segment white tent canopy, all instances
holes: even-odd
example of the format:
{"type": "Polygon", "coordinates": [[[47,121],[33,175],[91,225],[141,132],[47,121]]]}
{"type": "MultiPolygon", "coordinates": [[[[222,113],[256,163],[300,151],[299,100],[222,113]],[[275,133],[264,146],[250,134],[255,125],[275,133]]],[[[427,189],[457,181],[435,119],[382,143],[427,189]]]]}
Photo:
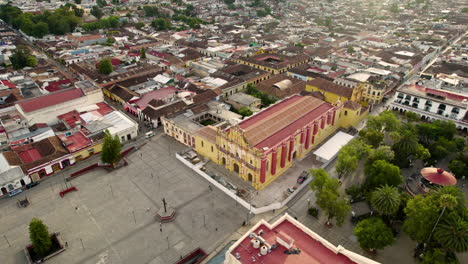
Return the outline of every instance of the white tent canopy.
{"type": "Polygon", "coordinates": [[[338,153],[342,146],[346,145],[347,143],[353,139],[353,136],[349,134],[340,131],[336,134],[313,153],[317,156],[317,159],[323,162],[327,162],[333,159],[338,153]]]}

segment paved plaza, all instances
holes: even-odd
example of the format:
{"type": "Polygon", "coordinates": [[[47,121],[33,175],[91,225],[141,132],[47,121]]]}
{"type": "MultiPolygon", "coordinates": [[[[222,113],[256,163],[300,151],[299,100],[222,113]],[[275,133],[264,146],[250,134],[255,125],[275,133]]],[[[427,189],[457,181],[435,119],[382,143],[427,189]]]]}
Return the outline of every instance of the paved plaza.
{"type": "Polygon", "coordinates": [[[95,264],[118,263],[130,263],[171,264],[198,247],[208,252],[212,251],[238,228],[246,218],[248,212],[226,195],[215,188],[211,191],[207,182],[176,159],[174,153],[186,148],[158,132],[147,144],[127,157],[129,165],[111,173],[99,170],[81,176],[70,182],[80,190],[69,194],[61,199],[57,193],[64,188],[63,176],[67,176],[80,168],[97,161],[98,156],[86,161],[66,171],[53,176],[34,188],[26,191],[19,196],[0,200],[0,264],[27,263],[22,250],[29,242],[28,225],[33,216],[43,220],[51,232],[60,232],[64,240],[68,242],[69,248],[63,253],[51,259],[46,263],[90,263],[95,264]],[[177,217],[174,222],[162,224],[155,220],[155,214],[162,206],[161,198],[165,198],[169,205],[177,209],[177,217]],[[16,199],[26,196],[33,202],[28,208],[17,208],[16,199]]]}

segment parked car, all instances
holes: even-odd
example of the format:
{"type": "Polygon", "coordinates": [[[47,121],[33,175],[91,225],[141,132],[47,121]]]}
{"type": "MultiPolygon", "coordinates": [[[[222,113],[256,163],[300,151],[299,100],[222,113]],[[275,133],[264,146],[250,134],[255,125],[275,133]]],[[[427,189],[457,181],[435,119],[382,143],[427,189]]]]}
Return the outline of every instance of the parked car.
{"type": "Polygon", "coordinates": [[[298,184],[302,184],[309,176],[309,173],[307,171],[303,171],[298,178],[297,181],[298,184]]]}
{"type": "Polygon", "coordinates": [[[26,185],[26,188],[29,189],[34,187],[40,184],[40,182],[36,181],[37,182],[32,182],[26,185]]]}
{"type": "Polygon", "coordinates": [[[148,132],[145,134],[146,139],[147,138],[150,138],[154,136],[156,134],[152,131],[148,132]]]}
{"type": "Polygon", "coordinates": [[[11,197],[12,197],[19,194],[23,192],[21,189],[16,189],[8,193],[8,196],[11,197]]]}

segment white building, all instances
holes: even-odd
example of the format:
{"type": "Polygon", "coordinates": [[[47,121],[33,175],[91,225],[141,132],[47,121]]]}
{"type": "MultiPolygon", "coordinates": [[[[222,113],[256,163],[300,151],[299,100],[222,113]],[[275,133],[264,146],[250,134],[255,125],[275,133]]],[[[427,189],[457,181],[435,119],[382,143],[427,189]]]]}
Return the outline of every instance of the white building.
{"type": "Polygon", "coordinates": [[[431,121],[436,120],[442,120],[453,121],[458,129],[466,131],[468,130],[468,116],[467,112],[468,104],[468,97],[466,94],[458,93],[451,91],[439,89],[428,88],[414,84],[404,86],[397,90],[391,104],[392,109],[402,112],[410,111],[416,113],[421,116],[422,119],[431,121]]]}
{"type": "Polygon", "coordinates": [[[29,125],[32,125],[38,123],[44,123],[52,125],[58,122],[57,116],[71,111],[104,101],[102,90],[90,81],[83,81],[75,83],[75,88],[66,89],[29,99],[19,101],[15,105],[19,113],[25,118],[29,125]]]}

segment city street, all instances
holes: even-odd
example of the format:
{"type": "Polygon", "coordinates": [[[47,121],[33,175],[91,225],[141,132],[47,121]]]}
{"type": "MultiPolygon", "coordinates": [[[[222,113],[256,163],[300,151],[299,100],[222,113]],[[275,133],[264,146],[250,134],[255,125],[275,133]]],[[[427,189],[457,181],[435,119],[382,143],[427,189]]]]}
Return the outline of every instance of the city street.
{"type": "MultiPolygon", "coordinates": [[[[2,264],[27,263],[22,250],[29,242],[28,225],[33,216],[43,220],[51,232],[60,232],[69,246],[65,252],[51,259],[46,263],[143,263],[162,264],[173,263],[199,246],[208,252],[213,250],[239,227],[245,219],[248,212],[215,187],[211,192],[206,181],[184,166],[175,158],[174,153],[185,147],[158,132],[147,144],[127,157],[128,166],[110,173],[102,169],[81,176],[68,183],[77,187],[79,191],[68,194],[63,198],[59,197],[58,192],[65,187],[63,176],[97,161],[97,156],[62,173],[52,176],[38,186],[13,198],[8,198],[0,200],[0,235],[0,255],[2,264]],[[155,214],[162,205],[161,198],[165,198],[169,206],[176,208],[178,216],[174,222],[162,224],[155,220],[155,214]],[[33,202],[28,208],[17,208],[16,201],[26,195],[33,202]]],[[[139,145],[146,139],[140,139],[139,145]]]]}

